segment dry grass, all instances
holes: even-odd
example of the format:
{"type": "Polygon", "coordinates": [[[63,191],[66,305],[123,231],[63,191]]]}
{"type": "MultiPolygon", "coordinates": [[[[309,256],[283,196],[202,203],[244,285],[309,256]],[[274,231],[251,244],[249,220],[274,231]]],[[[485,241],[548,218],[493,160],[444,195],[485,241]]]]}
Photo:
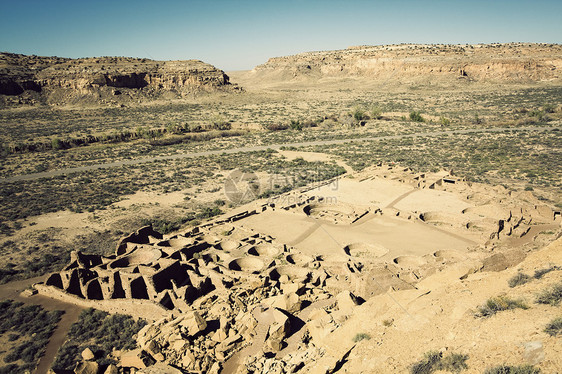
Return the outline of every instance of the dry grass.
{"type": "Polygon", "coordinates": [[[562,298],[562,282],[552,286],[550,289],[546,289],[537,296],[536,301],[537,303],[550,305],[555,306],[559,305],[562,298]]]}
{"type": "Polygon", "coordinates": [[[516,309],[527,309],[529,308],[526,303],[522,300],[509,298],[508,296],[502,295],[488,299],[483,305],[478,308],[476,315],[478,317],[488,317],[492,316],[501,311],[516,309]]]}
{"type": "Polygon", "coordinates": [[[530,281],[532,278],[526,274],[520,272],[508,280],[508,284],[510,288],[514,288],[515,287],[526,283],[530,281]]]}

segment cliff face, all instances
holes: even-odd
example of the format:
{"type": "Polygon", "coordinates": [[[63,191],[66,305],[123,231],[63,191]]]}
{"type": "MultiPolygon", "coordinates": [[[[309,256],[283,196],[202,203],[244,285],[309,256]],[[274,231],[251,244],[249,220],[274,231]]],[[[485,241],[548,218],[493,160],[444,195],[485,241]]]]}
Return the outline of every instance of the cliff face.
{"type": "Polygon", "coordinates": [[[394,78],[431,79],[435,78],[456,79],[518,81],[525,82],[558,79],[562,78],[562,46],[554,44],[529,44],[512,43],[508,44],[473,45],[409,45],[365,46],[353,47],[343,50],[304,53],[292,56],[271,58],[265,64],[257,66],[251,73],[257,77],[279,79],[339,77],[394,78]]]}
{"type": "Polygon", "coordinates": [[[52,104],[62,104],[84,99],[107,101],[109,97],[124,94],[130,98],[139,99],[156,98],[166,93],[181,96],[198,92],[206,92],[220,90],[229,86],[229,77],[222,71],[208,64],[197,60],[177,61],[156,61],[145,59],[114,57],[76,59],[30,56],[5,53],[0,53],[0,94],[6,103],[36,102],[41,101],[52,104]]]}

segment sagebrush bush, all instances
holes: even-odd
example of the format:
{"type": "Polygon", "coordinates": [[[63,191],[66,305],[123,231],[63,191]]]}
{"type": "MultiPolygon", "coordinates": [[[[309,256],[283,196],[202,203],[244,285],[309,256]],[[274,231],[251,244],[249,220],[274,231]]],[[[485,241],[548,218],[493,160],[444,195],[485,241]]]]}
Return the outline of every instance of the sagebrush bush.
{"type": "Polygon", "coordinates": [[[370,111],[370,115],[372,119],[381,119],[382,117],[382,109],[378,107],[374,106],[372,106],[370,111]]]}
{"type": "Polygon", "coordinates": [[[493,315],[500,311],[502,311],[519,308],[522,309],[528,309],[528,306],[521,300],[512,299],[504,295],[500,295],[502,296],[493,297],[487,300],[485,304],[479,307],[476,314],[477,317],[488,317],[493,315]]]}
{"type": "Polygon", "coordinates": [[[97,361],[101,365],[107,364],[106,357],[113,349],[122,350],[130,350],[135,348],[136,342],[133,337],[147,323],[142,320],[135,321],[132,317],[118,314],[109,315],[108,313],[91,308],[82,311],[78,321],[72,325],[68,335],[68,339],[59,350],[53,366],[54,371],[72,370],[76,364],[80,359],[80,353],[86,348],[90,348],[94,352],[99,351],[104,352],[97,361]]]}
{"type": "Polygon", "coordinates": [[[22,373],[26,371],[33,371],[36,364],[39,359],[43,354],[46,346],[52,333],[55,329],[63,312],[61,311],[46,311],[41,307],[37,305],[24,306],[22,303],[7,300],[0,302],[0,335],[8,333],[8,341],[15,341],[20,340],[11,350],[7,351],[2,360],[6,363],[11,363],[20,360],[25,364],[21,365],[14,364],[6,366],[11,369],[5,372],[13,373],[22,373]]]}
{"type": "Polygon", "coordinates": [[[556,270],[560,270],[560,267],[556,266],[549,266],[551,267],[536,270],[534,274],[534,278],[537,279],[541,279],[544,275],[548,273],[556,270]]]}
{"type": "Polygon", "coordinates": [[[543,111],[546,113],[555,113],[556,111],[556,106],[553,104],[545,104],[543,107],[543,111]]]}
{"type": "Polygon", "coordinates": [[[302,123],[298,120],[291,120],[289,126],[291,129],[300,131],[304,128],[303,127],[302,123]]]}
{"type": "Polygon", "coordinates": [[[540,369],[536,368],[531,365],[513,366],[504,365],[500,365],[486,370],[484,374],[539,374],[541,373],[540,369]]]}
{"type": "Polygon", "coordinates": [[[456,373],[468,368],[466,362],[468,359],[468,355],[454,353],[444,356],[441,352],[435,351],[429,351],[424,354],[424,358],[419,361],[412,366],[410,372],[412,374],[430,374],[436,371],[446,371],[456,373]]]}
{"type": "Polygon", "coordinates": [[[364,110],[358,107],[357,107],[355,108],[354,108],[351,114],[356,121],[361,121],[367,118],[366,114],[364,110]]]}
{"type": "Polygon", "coordinates": [[[359,333],[355,335],[353,339],[353,342],[358,342],[364,340],[370,340],[371,338],[369,334],[363,333],[359,333]]]}
{"type": "Polygon", "coordinates": [[[537,296],[536,302],[542,304],[547,304],[555,306],[559,304],[562,299],[562,281],[561,283],[556,284],[549,289],[545,290],[537,296]]]}
{"type": "Polygon", "coordinates": [[[562,317],[558,317],[553,320],[547,324],[544,330],[546,333],[552,336],[556,336],[561,335],[562,337],[562,317]]]}
{"type": "Polygon", "coordinates": [[[409,115],[410,120],[416,122],[425,122],[425,120],[419,111],[411,111],[409,115]]]}
{"type": "Polygon", "coordinates": [[[508,280],[508,284],[510,288],[514,288],[515,287],[526,283],[530,281],[531,277],[526,274],[520,272],[508,280]]]}

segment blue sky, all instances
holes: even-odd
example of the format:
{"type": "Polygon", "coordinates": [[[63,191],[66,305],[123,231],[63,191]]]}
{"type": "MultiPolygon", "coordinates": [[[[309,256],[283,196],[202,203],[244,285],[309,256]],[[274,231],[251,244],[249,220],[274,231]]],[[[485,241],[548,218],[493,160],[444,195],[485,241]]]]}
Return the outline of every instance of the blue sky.
{"type": "Polygon", "coordinates": [[[272,57],[316,50],[340,49],[355,45],[371,45],[405,43],[482,43],[519,41],[528,42],[562,43],[562,1],[545,0],[525,1],[516,0],[434,1],[298,0],[259,1],[249,0],[165,1],[132,1],[0,0],[0,51],[49,56],[78,57],[101,56],[123,56],[144,57],[161,60],[182,59],[199,59],[225,70],[250,69],[272,57]]]}

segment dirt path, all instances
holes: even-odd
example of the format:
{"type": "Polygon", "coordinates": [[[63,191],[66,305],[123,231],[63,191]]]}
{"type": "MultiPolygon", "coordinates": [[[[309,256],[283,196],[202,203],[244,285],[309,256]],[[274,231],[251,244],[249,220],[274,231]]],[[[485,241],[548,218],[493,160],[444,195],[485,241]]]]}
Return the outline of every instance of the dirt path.
{"type": "MultiPolygon", "coordinates": [[[[65,311],[60,320],[47,345],[45,353],[40,359],[37,367],[34,373],[37,374],[46,374],[54,362],[57,353],[60,347],[62,346],[73,323],[77,321],[82,310],[79,306],[63,303],[55,309],[63,310],[65,311]]],[[[54,300],[45,298],[51,307],[56,300],[54,300]]],[[[39,304],[44,306],[44,303],[39,304]]]]}
{"type": "Polygon", "coordinates": [[[309,236],[321,227],[321,223],[317,222],[319,221],[314,220],[314,225],[309,228],[297,237],[291,241],[287,242],[287,245],[292,246],[294,246],[298,244],[309,237],[309,236]]]}
{"type": "Polygon", "coordinates": [[[40,359],[34,374],[46,374],[54,361],[58,349],[63,344],[71,325],[77,320],[82,308],[77,306],[39,295],[35,295],[30,297],[21,297],[20,292],[35,283],[45,280],[46,276],[41,276],[20,281],[10,282],[0,286],[0,299],[4,300],[9,299],[21,302],[28,305],[39,305],[48,310],[61,310],[65,312],[62,316],[60,321],[48,342],[45,353],[40,359]]]}
{"type": "Polygon", "coordinates": [[[391,209],[399,202],[411,194],[419,190],[414,188],[414,189],[411,190],[405,193],[398,197],[387,205],[386,207],[387,209],[391,209]]]}
{"type": "Polygon", "coordinates": [[[406,134],[385,136],[356,138],[290,143],[276,144],[218,150],[162,156],[158,156],[134,159],[76,167],[62,169],[30,174],[21,175],[0,179],[0,183],[7,183],[25,180],[32,180],[52,177],[79,172],[130,165],[134,165],[156,161],[199,157],[212,155],[229,154],[244,152],[260,151],[270,149],[278,150],[282,147],[296,147],[326,145],[334,145],[355,142],[385,140],[422,137],[435,137],[445,135],[465,134],[485,132],[486,133],[494,133],[507,131],[516,132],[522,131],[561,130],[562,126],[541,127],[535,126],[528,126],[515,128],[507,127],[498,127],[483,129],[467,129],[406,134]]]}

